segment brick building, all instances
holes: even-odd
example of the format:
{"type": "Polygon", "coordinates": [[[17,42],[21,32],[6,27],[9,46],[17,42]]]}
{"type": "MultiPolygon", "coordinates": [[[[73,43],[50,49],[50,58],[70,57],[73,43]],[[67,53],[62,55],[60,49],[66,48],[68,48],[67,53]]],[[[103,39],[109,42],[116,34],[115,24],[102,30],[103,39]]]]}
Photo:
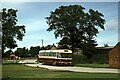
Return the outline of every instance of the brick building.
{"type": "Polygon", "coordinates": [[[118,42],[118,43],[113,49],[109,51],[109,63],[112,68],[120,68],[120,42],[118,42]]]}

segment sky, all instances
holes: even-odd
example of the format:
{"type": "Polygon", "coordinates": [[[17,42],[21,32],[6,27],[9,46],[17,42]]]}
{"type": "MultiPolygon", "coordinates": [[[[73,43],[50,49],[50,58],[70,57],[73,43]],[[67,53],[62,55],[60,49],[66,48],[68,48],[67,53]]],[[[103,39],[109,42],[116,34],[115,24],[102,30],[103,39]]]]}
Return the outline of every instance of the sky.
{"type": "Polygon", "coordinates": [[[47,31],[48,25],[47,25],[45,17],[47,17],[49,16],[51,11],[53,11],[57,8],[62,5],[64,6],[69,5],[73,5],[75,4],[83,6],[87,12],[90,9],[98,10],[99,12],[103,13],[104,17],[104,18],[106,21],[105,25],[105,30],[99,29],[99,35],[98,33],[96,38],[95,38],[98,44],[98,46],[104,46],[104,44],[108,44],[110,46],[115,46],[117,44],[118,40],[118,2],[36,2],[38,1],[34,2],[8,2],[5,0],[7,2],[2,2],[2,8],[12,8],[18,10],[17,14],[18,24],[19,25],[25,25],[26,27],[26,31],[25,36],[24,36],[22,41],[17,41],[18,47],[25,47],[30,48],[32,46],[42,46],[42,38],[43,40],[43,44],[44,46],[48,45],[52,45],[54,42],[54,44],[58,43],[61,38],[59,38],[55,39],[54,32],[49,32],[47,31]]]}

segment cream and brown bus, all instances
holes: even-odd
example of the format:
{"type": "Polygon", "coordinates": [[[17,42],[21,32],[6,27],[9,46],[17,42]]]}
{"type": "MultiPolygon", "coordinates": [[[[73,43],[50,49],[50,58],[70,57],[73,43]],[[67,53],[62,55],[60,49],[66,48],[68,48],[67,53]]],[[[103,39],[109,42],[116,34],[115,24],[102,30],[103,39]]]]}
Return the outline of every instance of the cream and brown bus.
{"type": "Polygon", "coordinates": [[[37,58],[39,63],[40,62],[43,64],[56,65],[71,65],[72,63],[72,51],[70,50],[65,50],[67,49],[63,50],[65,49],[61,49],[57,50],[43,50],[39,51],[38,58],[37,58]]]}

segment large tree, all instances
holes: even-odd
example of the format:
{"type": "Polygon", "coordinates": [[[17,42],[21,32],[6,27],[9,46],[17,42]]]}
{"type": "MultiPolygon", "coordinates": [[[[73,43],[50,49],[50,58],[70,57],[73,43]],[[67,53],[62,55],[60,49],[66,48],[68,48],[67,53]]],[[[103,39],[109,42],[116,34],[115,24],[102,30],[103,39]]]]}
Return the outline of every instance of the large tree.
{"type": "Polygon", "coordinates": [[[39,47],[41,46],[37,46],[35,47],[31,46],[29,51],[29,55],[30,53],[32,57],[34,57],[38,55],[41,48],[39,47]]]}
{"type": "Polygon", "coordinates": [[[15,55],[22,57],[27,57],[28,55],[28,48],[27,50],[24,46],[23,48],[17,48],[16,52],[15,50],[15,55]]]}
{"type": "Polygon", "coordinates": [[[17,45],[16,40],[20,40],[21,41],[22,40],[25,33],[25,26],[23,25],[21,26],[17,25],[17,20],[18,22],[17,17],[17,12],[18,10],[13,9],[9,9],[3,8],[0,13],[1,13],[2,17],[1,19],[2,27],[2,49],[3,47],[2,51],[3,49],[3,53],[6,48],[13,49],[16,47],[17,47],[17,45]]]}
{"type": "Polygon", "coordinates": [[[91,9],[90,8],[88,12],[84,10],[86,9],[85,8],[79,5],[71,5],[67,6],[61,6],[54,11],[51,11],[51,14],[47,17],[46,18],[48,26],[49,24],[49,29],[48,27],[47,31],[54,31],[55,37],[58,38],[56,37],[61,37],[63,38],[61,39],[65,39],[63,37],[66,37],[68,38],[70,42],[69,42],[73,51],[74,51],[74,49],[79,47],[81,48],[85,48],[82,46],[85,46],[89,44],[90,45],[94,47],[95,45],[96,47],[96,43],[95,38],[99,32],[98,29],[99,28],[104,29],[105,19],[103,18],[104,16],[103,14],[96,10],[91,9]]]}
{"type": "Polygon", "coordinates": [[[70,39],[67,37],[63,37],[58,43],[58,48],[63,49],[69,49],[71,47],[70,43],[70,39]]]}

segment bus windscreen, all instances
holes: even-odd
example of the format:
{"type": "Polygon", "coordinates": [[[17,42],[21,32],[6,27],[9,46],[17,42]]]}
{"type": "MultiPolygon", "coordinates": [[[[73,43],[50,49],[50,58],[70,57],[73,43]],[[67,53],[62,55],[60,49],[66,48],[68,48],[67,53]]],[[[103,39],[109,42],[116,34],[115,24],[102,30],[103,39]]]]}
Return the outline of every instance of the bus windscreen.
{"type": "Polygon", "coordinates": [[[61,53],[61,58],[72,58],[72,54],[70,53],[61,53]]]}

